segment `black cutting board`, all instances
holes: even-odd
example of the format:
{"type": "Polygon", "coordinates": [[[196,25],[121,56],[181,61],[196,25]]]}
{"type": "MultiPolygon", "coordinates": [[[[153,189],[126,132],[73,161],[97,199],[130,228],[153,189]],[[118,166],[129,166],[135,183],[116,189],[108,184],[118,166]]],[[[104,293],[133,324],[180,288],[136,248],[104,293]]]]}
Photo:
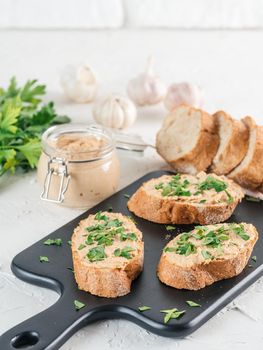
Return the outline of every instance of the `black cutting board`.
{"type": "Polygon", "coordinates": [[[125,296],[114,299],[100,298],[78,290],[71,269],[72,265],[71,250],[67,242],[71,237],[73,230],[78,224],[80,220],[100,210],[108,210],[111,206],[115,212],[120,212],[126,215],[131,215],[127,208],[127,199],[125,194],[132,195],[142,183],[154,177],[169,173],[162,171],[156,171],[145,176],[86,212],[17,255],[12,262],[12,271],[18,277],[27,282],[52,289],[58,292],[61,296],[57,302],[46,310],[14,327],[1,336],[0,343],[0,350],[6,350],[20,348],[33,350],[52,349],[57,349],[71,336],[82,327],[97,320],[109,318],[125,318],[156,334],[171,337],[183,337],[193,332],[214,315],[240,293],[259,278],[263,271],[263,241],[261,234],[263,227],[263,207],[262,202],[249,202],[244,199],[228,222],[246,222],[253,223],[258,229],[260,236],[252,255],[257,255],[257,261],[250,260],[248,265],[239,276],[216,283],[199,291],[176,290],[161,283],[156,276],[156,268],[163,248],[168,242],[167,233],[171,234],[170,240],[178,233],[192,229],[193,225],[175,225],[176,230],[167,232],[165,225],[152,223],[142,219],[135,217],[138,227],[143,233],[145,245],[145,255],[144,270],[133,284],[131,293],[125,296]],[[160,313],[160,309],[169,309],[175,307],[186,312],[181,319],[173,319],[167,324],[163,323],[164,314],[160,313]],[[48,238],[62,238],[63,242],[62,247],[46,246],[42,243],[48,238]],[[83,309],[76,311],[73,303],[75,299],[87,304],[83,309]],[[190,307],[186,304],[185,300],[192,300],[202,305],[202,307],[190,307]],[[143,305],[152,306],[151,310],[142,313],[138,312],[138,307],[143,305]],[[49,257],[50,263],[39,263],[39,255],[49,257]]]}

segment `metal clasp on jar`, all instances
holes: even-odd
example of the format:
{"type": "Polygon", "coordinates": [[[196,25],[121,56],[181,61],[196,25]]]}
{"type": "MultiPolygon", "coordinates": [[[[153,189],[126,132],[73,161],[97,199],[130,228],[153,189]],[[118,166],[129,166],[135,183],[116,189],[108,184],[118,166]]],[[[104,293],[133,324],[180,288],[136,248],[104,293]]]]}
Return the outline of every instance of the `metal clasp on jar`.
{"type": "Polygon", "coordinates": [[[70,175],[68,174],[67,165],[65,159],[56,157],[53,157],[49,159],[48,164],[48,168],[44,183],[44,187],[43,191],[41,195],[41,199],[47,201],[57,203],[62,203],[64,200],[64,195],[68,188],[69,183],[70,179],[70,175]],[[60,177],[59,191],[58,194],[57,199],[55,198],[49,198],[49,195],[52,179],[55,175],[56,176],[60,177]]]}

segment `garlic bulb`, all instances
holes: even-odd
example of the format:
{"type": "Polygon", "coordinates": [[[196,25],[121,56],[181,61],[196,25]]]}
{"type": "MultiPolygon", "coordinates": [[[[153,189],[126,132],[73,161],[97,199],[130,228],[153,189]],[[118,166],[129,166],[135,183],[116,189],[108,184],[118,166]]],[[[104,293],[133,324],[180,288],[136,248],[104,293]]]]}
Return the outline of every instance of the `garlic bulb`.
{"type": "Polygon", "coordinates": [[[192,106],[196,108],[200,108],[202,107],[204,103],[203,92],[198,86],[185,82],[181,83],[176,83],[171,85],[168,89],[167,94],[164,100],[164,104],[166,108],[170,111],[176,107],[181,104],[186,104],[192,106]]]}
{"type": "Polygon", "coordinates": [[[76,102],[80,103],[89,102],[93,101],[97,92],[98,85],[96,77],[93,71],[87,64],[81,64],[77,66],[72,65],[65,67],[61,74],[60,81],[62,87],[67,97],[76,102]]]}
{"type": "Polygon", "coordinates": [[[111,128],[122,129],[132,125],[135,121],[137,117],[137,110],[133,102],[129,98],[119,95],[110,95],[105,100],[99,101],[94,105],[93,114],[94,118],[98,123],[111,128]]]}
{"type": "Polygon", "coordinates": [[[164,83],[160,79],[159,77],[154,75],[152,70],[153,62],[152,56],[148,61],[146,72],[139,75],[135,78],[130,81],[127,86],[127,92],[128,96],[132,99],[135,104],[140,106],[157,104],[163,100],[166,94],[167,89],[164,83]]]}

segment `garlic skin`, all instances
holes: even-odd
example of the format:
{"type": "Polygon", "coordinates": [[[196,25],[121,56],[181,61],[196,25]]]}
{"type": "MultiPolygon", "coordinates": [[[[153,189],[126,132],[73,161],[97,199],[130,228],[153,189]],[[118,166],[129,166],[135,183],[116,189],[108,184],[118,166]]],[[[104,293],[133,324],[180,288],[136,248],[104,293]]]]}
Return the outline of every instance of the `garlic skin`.
{"type": "Polygon", "coordinates": [[[145,73],[140,74],[129,82],[127,86],[127,94],[136,105],[141,106],[158,104],[160,102],[164,99],[167,91],[167,87],[161,80],[158,76],[154,75],[152,67],[153,67],[153,60],[151,56],[148,61],[147,68],[145,73]]]}
{"type": "Polygon", "coordinates": [[[93,111],[93,117],[97,123],[110,128],[121,129],[127,128],[132,125],[135,121],[137,117],[137,111],[136,107],[132,101],[128,98],[124,96],[116,94],[114,94],[107,97],[106,99],[98,101],[95,103],[93,111]]]}
{"type": "Polygon", "coordinates": [[[81,64],[76,66],[72,65],[66,66],[63,70],[60,77],[60,82],[66,96],[70,99],[78,103],[82,103],[89,102],[93,101],[96,95],[98,87],[97,79],[95,74],[93,70],[87,64],[81,64]]]}
{"type": "Polygon", "coordinates": [[[181,82],[183,83],[176,83],[171,85],[168,89],[167,94],[164,100],[164,104],[166,108],[170,111],[174,109],[176,107],[182,104],[186,104],[192,106],[196,108],[202,108],[204,104],[204,98],[202,89],[196,85],[185,82],[181,82]]]}

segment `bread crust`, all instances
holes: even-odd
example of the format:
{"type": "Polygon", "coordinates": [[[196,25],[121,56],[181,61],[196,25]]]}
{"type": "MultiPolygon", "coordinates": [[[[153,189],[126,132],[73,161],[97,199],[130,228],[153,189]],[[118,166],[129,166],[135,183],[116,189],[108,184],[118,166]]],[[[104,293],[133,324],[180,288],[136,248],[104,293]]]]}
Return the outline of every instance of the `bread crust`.
{"type": "Polygon", "coordinates": [[[232,130],[230,138],[225,147],[223,151],[219,156],[217,161],[217,154],[216,154],[210,170],[218,175],[222,175],[227,174],[237,166],[243,159],[247,151],[248,146],[249,130],[247,126],[241,121],[233,119],[230,115],[223,111],[218,111],[213,115],[216,121],[218,130],[219,130],[219,121],[220,116],[224,118],[227,122],[232,123],[232,130]]]}
{"type": "Polygon", "coordinates": [[[231,184],[237,189],[239,196],[236,197],[232,203],[203,204],[195,203],[180,202],[176,200],[165,197],[162,198],[149,194],[142,185],[133,195],[128,202],[128,209],[136,215],[152,222],[164,224],[186,224],[199,223],[203,225],[208,224],[212,224],[222,222],[226,220],[231,216],[237,205],[240,202],[244,195],[239,186],[234,183],[231,184]]]}
{"type": "MultiPolygon", "coordinates": [[[[79,289],[89,292],[94,295],[109,298],[113,298],[126,295],[130,292],[132,281],[139,275],[143,268],[144,252],[144,244],[141,240],[137,242],[138,248],[138,254],[124,264],[123,267],[110,268],[106,267],[101,268],[100,266],[93,263],[95,265],[89,264],[83,259],[79,253],[76,242],[77,239],[81,233],[80,224],[74,231],[72,238],[72,245],[73,265],[75,277],[79,289]]],[[[134,225],[133,232],[139,232],[139,236],[141,236],[141,232],[134,225]]],[[[124,218],[129,219],[117,213],[118,218],[124,218]]],[[[110,214],[114,216],[114,213],[110,214]]]]}
{"type": "Polygon", "coordinates": [[[157,152],[177,171],[183,173],[188,173],[195,174],[201,171],[205,171],[211,164],[217,150],[219,142],[217,127],[214,118],[203,110],[194,108],[186,105],[181,105],[173,110],[167,117],[167,119],[171,119],[178,109],[185,109],[189,116],[192,113],[201,113],[201,128],[195,145],[191,151],[177,159],[172,160],[167,158],[164,147],[161,146],[161,143],[165,135],[163,128],[165,128],[165,123],[157,134],[156,140],[156,144],[157,152]]]}
{"type": "MultiPolygon", "coordinates": [[[[250,160],[247,165],[239,169],[238,167],[233,170],[228,176],[242,186],[250,189],[255,190],[262,186],[263,180],[263,126],[257,126],[255,122],[252,117],[247,116],[242,120],[252,133],[254,129],[256,136],[256,141],[253,154],[250,160]]],[[[242,165],[242,163],[239,164],[242,165]]]]}
{"type": "Polygon", "coordinates": [[[254,246],[258,238],[258,233],[255,227],[253,225],[253,230],[255,234],[248,243],[245,249],[238,254],[228,259],[221,259],[211,260],[207,263],[205,262],[194,266],[188,267],[177,266],[176,264],[170,262],[168,256],[163,254],[162,253],[157,270],[157,275],[162,282],[172,287],[179,289],[198,290],[212,284],[217,281],[230,278],[239,275],[247,264],[248,260],[251,255],[254,246]]]}

